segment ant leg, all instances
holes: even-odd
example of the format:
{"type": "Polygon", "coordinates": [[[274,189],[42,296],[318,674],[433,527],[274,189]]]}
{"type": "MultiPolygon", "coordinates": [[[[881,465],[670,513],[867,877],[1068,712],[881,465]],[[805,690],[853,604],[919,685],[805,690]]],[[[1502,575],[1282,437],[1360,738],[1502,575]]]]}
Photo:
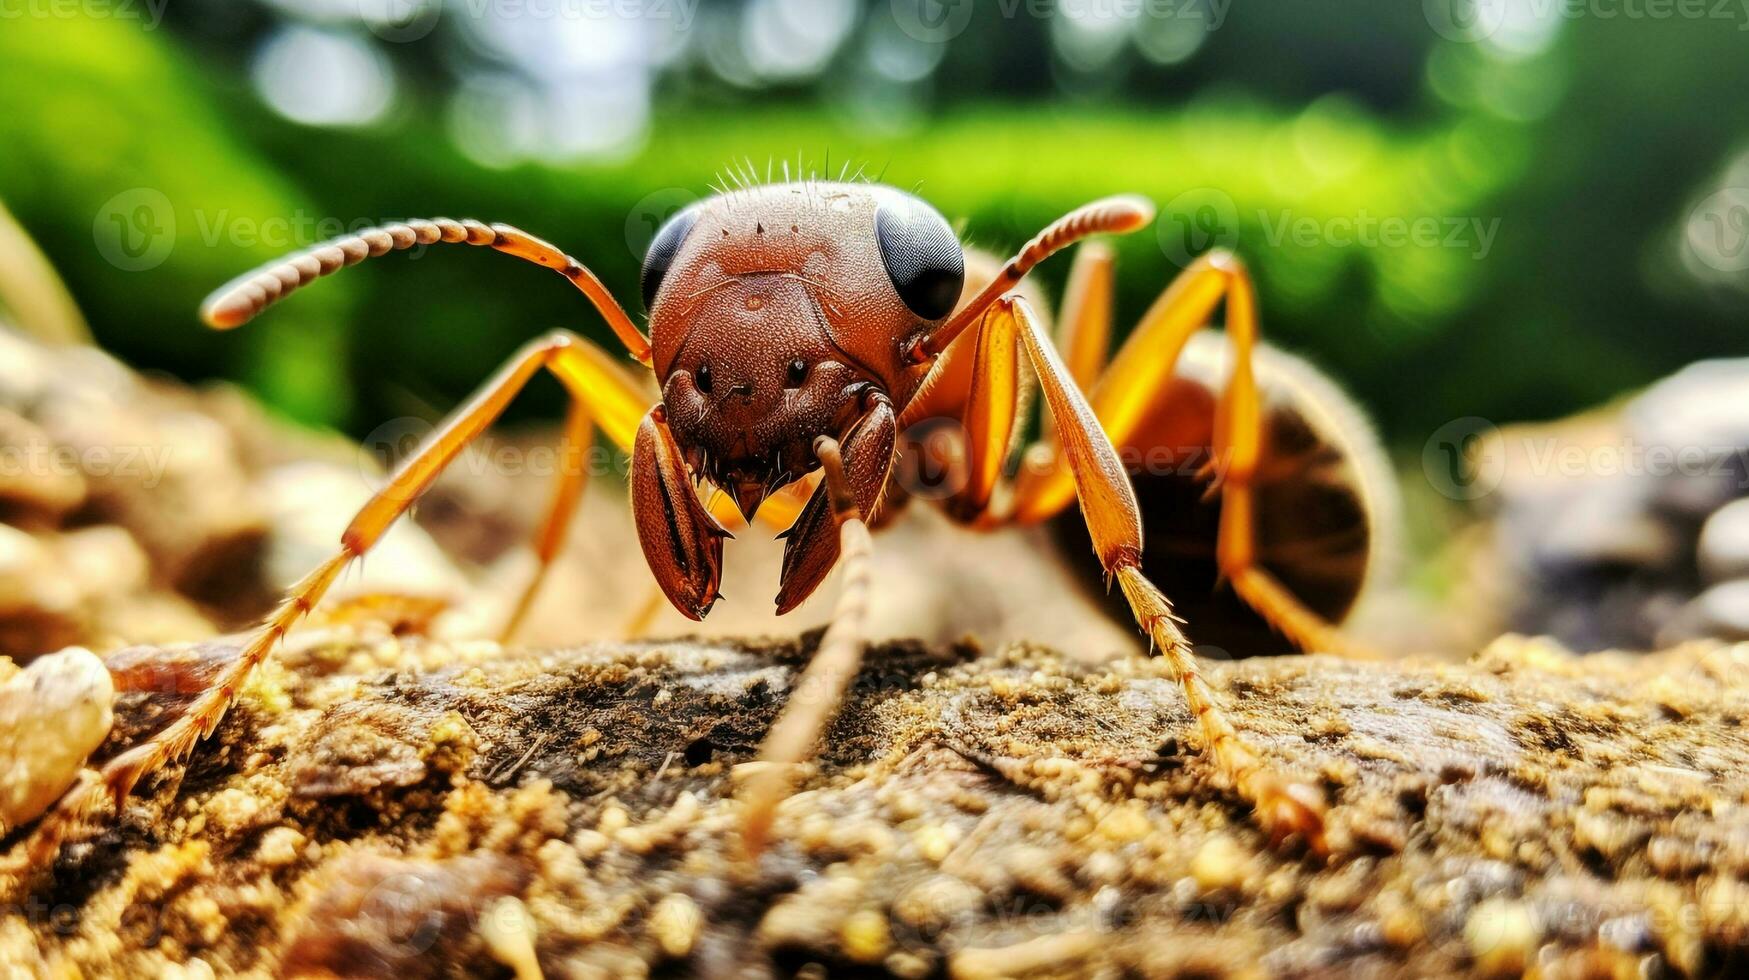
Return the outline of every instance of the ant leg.
{"type": "Polygon", "coordinates": [[[562,545],[586,484],[588,475],[585,457],[589,449],[593,426],[582,401],[574,400],[569,408],[559,444],[558,467],[553,494],[542,523],[535,534],[534,548],[538,564],[534,573],[524,586],[517,602],[500,630],[499,643],[508,644],[514,637],[532,606],[562,545]]]}
{"type": "Polygon", "coordinates": [[[597,425],[622,452],[630,452],[638,422],[654,398],[640,393],[638,380],[625,372],[618,361],[594,345],[579,344],[574,357],[552,367],[573,395],[560,441],[559,466],[552,498],[533,542],[538,564],[500,633],[500,642],[509,642],[525,618],[565,540],[587,480],[587,458],[593,430],[597,425]],[[598,421],[591,413],[591,404],[607,400],[607,410],[598,421]]]}
{"type": "Polygon", "coordinates": [[[604,353],[570,332],[557,331],[524,347],[473,399],[451,416],[363,507],[343,534],[339,551],[295,585],[283,602],[248,639],[235,661],[225,668],[178,719],[145,742],[108,761],[97,778],[80,782],[45,819],[29,846],[31,863],[39,867],[51,859],[68,833],[78,828],[106,796],[119,811],[122,801],[144,776],[185,757],[195,744],[211,734],[235,700],[255,667],[265,660],[289,630],[313,608],[349,564],[366,553],[446,466],[491,424],[542,367],[554,373],[612,440],[629,443],[647,406],[645,394],[604,353]]]}
{"type": "MultiPolygon", "coordinates": [[[[1070,377],[1083,393],[1091,389],[1109,362],[1115,287],[1114,254],[1110,246],[1101,239],[1091,239],[1078,248],[1073,259],[1058,313],[1057,348],[1062,354],[1070,377]]],[[[1038,439],[1022,451],[1029,454],[1050,454],[1057,441],[1055,418],[1047,411],[1041,414],[1038,439]]]]}
{"type": "MultiPolygon", "coordinates": [[[[1142,534],[1139,510],[1129,478],[1097,415],[1075,385],[1066,365],[1025,299],[1010,296],[997,301],[980,329],[1015,334],[1035,369],[1049,412],[1056,417],[1061,447],[1081,509],[1106,574],[1118,580],[1137,621],[1184,690],[1187,703],[1201,730],[1204,747],[1235,792],[1253,806],[1262,825],[1275,840],[1298,833],[1315,849],[1323,849],[1323,796],[1315,787],[1279,777],[1234,728],[1201,673],[1168,599],[1145,577],[1140,567],[1142,534]]],[[[971,443],[978,444],[981,434],[972,432],[971,443]]]]}
{"type": "MultiPolygon", "coordinates": [[[[1059,313],[1056,343],[1063,356],[1070,377],[1083,392],[1091,389],[1108,362],[1113,320],[1114,252],[1105,241],[1094,239],[1082,244],[1076,251],[1069,273],[1059,313]]],[[[1047,412],[1042,422],[1045,434],[1040,441],[1048,441],[1055,424],[1047,412]]]]}
{"type": "MultiPolygon", "coordinates": [[[[1197,260],[1170,284],[1087,394],[1094,413],[1113,443],[1125,446],[1147,423],[1159,387],[1172,377],[1178,357],[1192,334],[1208,325],[1215,307],[1226,300],[1226,335],[1234,351],[1232,373],[1216,407],[1212,460],[1207,468],[1223,501],[1216,555],[1221,571],[1242,599],[1275,628],[1302,649],[1366,658],[1375,656],[1310,609],[1256,562],[1253,482],[1262,449],[1262,407],[1252,360],[1258,336],[1255,294],[1244,264],[1232,253],[1217,250],[1197,260]]],[[[1023,524],[1043,521],[1064,509],[1074,498],[1075,478],[1063,462],[1063,448],[1040,442],[1031,449],[1016,488],[1014,520],[1023,524]]]]}
{"type": "Polygon", "coordinates": [[[757,768],[743,789],[743,842],[749,856],[757,857],[766,845],[777,805],[789,794],[793,767],[811,756],[861,664],[869,605],[871,538],[846,475],[839,442],[824,436],[816,441],[815,450],[822,463],[832,516],[837,525],[844,579],[832,618],[814,656],[790,692],[786,705],[761,745],[757,768]]]}
{"type": "MultiPolygon", "coordinates": [[[[498,640],[502,644],[510,644],[528,614],[564,542],[588,479],[587,455],[590,450],[594,425],[585,405],[580,399],[574,399],[569,408],[559,444],[558,466],[553,493],[542,522],[535,534],[533,543],[538,565],[501,629],[498,640]]],[[[621,446],[622,451],[629,451],[629,446],[621,446]]]]}
{"type": "MultiPolygon", "coordinates": [[[[908,405],[901,421],[902,430],[930,418],[959,418],[965,431],[982,433],[979,438],[934,449],[953,453],[952,463],[937,462],[964,473],[965,483],[946,504],[949,515],[961,521],[989,520],[990,500],[1012,451],[1017,413],[1026,413],[1024,383],[1018,374],[1019,356],[1010,331],[978,331],[963,336],[938,357],[925,391],[908,405]]],[[[1084,391],[1090,388],[1107,362],[1112,323],[1114,272],[1113,250],[1103,240],[1087,240],[1076,249],[1060,311],[1057,343],[1076,386],[1084,391]]],[[[1055,442],[1056,422],[1047,411],[1041,416],[1039,440],[1028,451],[1048,453],[1055,442]]]]}

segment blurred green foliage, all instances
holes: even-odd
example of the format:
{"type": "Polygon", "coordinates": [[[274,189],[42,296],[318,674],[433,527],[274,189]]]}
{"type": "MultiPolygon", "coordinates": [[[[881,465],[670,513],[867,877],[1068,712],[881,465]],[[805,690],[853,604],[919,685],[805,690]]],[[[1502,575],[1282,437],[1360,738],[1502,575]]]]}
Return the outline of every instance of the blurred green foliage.
{"type": "Polygon", "coordinates": [[[260,220],[309,206],[292,182],[251,147],[235,138],[210,97],[201,75],[175,45],[123,21],[43,19],[0,30],[0,61],[13,84],[0,84],[5,151],[0,154],[0,197],[16,205],[20,219],[58,266],[106,344],[136,363],[198,374],[238,373],[293,415],[329,421],[346,418],[350,381],[341,371],[349,306],[346,290],[326,291],[269,322],[235,354],[224,352],[191,319],[192,303],[233,270],[274,257],[276,248],[211,248],[197,212],[225,209],[233,216],[260,220]],[[126,235],[138,246],[169,245],[169,259],[147,271],[127,271],[106,260],[104,249],[128,248],[119,238],[126,235]],[[116,214],[108,202],[138,187],[160,192],[173,208],[116,214]]]}
{"type": "MultiPolygon", "coordinates": [[[[436,413],[455,403],[523,339],[558,324],[607,340],[585,303],[549,273],[473,249],[436,249],[373,263],[307,290],[237,336],[206,333],[193,317],[200,298],[230,277],[327,232],[395,218],[444,214],[513,222],[581,256],[634,309],[639,250],[658,221],[735,166],[836,170],[844,160],[929,198],[979,246],[1004,251],[1074,204],[1113,192],[1141,192],[1166,206],[1162,225],[1120,241],[1120,322],[1129,323],[1169,280],[1205,203],[1231,208],[1221,233],[1257,269],[1268,337],[1319,361],[1377,412],[1388,439],[1409,450],[1454,415],[1510,419],[1553,415],[1595,403],[1697,357],[1742,349],[1743,291],[1695,287],[1673,259],[1675,227],[1749,132],[1739,93],[1749,80],[1744,34],[1716,24],[1572,24],[1548,56],[1512,61],[1430,36],[1414,16],[1389,15],[1389,30],[1420,45],[1367,64],[1365,46],[1335,44],[1331,21],[1289,17],[1279,25],[1239,12],[1176,77],[1183,97],[1168,103],[1101,93],[1035,91],[1017,98],[991,78],[1025,78],[984,44],[956,45],[938,74],[958,92],[911,126],[871,128],[854,115],[820,108],[815,87],[757,97],[683,77],[658,101],[647,140],[616,162],[488,168],[456,150],[427,89],[414,89],[385,124],[358,130],[306,127],[275,116],[250,91],[241,52],[194,29],[146,31],[124,20],[37,19],[0,30],[0,194],[63,272],[106,346],[133,362],[190,378],[241,377],[289,414],[362,432],[395,415],[436,413]],[[1329,229],[1368,218],[1439,221],[1439,245],[1344,244],[1329,229]],[[115,265],[115,235],[169,236],[163,261],[136,272],[115,265]],[[112,212],[115,197],[140,187],[161,193],[170,213],[112,212]],[[1255,53],[1258,37],[1296,42],[1274,62],[1255,53]]],[[[528,410],[552,412],[551,391],[528,410]]],[[[1045,273],[1060,284],[1065,261],[1045,273]]]]}

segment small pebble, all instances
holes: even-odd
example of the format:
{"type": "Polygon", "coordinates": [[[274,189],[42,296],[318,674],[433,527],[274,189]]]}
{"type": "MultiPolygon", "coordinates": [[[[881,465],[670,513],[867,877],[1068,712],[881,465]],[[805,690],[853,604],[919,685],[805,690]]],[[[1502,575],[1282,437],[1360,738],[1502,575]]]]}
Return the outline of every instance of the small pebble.
{"type": "Polygon", "coordinates": [[[940,825],[932,825],[920,829],[912,836],[921,856],[934,863],[939,863],[945,859],[958,839],[958,835],[951,827],[940,825]]]}
{"type": "Polygon", "coordinates": [[[1111,809],[1099,822],[1097,826],[1098,833],[1112,843],[1123,844],[1142,839],[1148,835],[1151,829],[1150,821],[1139,807],[1131,805],[1120,805],[1111,809]]]}
{"type": "Polygon", "coordinates": [[[900,896],[893,906],[893,913],[902,923],[921,933],[934,934],[955,921],[969,916],[985,899],[984,893],[974,886],[960,879],[947,875],[935,875],[911,887],[900,896]]]}
{"type": "Polygon", "coordinates": [[[1736,578],[1749,577],[1749,498],[1743,498],[1726,505],[1715,512],[1707,519],[1699,537],[1698,556],[1701,570],[1709,581],[1717,582],[1736,578]]]}
{"type": "Polygon", "coordinates": [[[102,660],[85,648],[73,647],[39,658],[0,686],[0,836],[41,815],[74,783],[89,754],[105,740],[112,725],[113,682],[102,660]]]}
{"type": "Polygon", "coordinates": [[[274,827],[263,834],[257,853],[257,859],[264,865],[271,868],[285,867],[295,862],[306,842],[304,835],[292,827],[274,827]]]}
{"type": "Polygon", "coordinates": [[[650,931],[665,954],[673,959],[683,959],[690,955],[702,924],[703,916],[697,904],[687,895],[677,893],[666,896],[655,906],[650,915],[649,924],[650,931]]]}
{"type": "Polygon", "coordinates": [[[1229,836],[1222,834],[1211,837],[1200,847],[1191,864],[1191,873],[1203,891],[1236,890],[1244,883],[1247,869],[1247,856],[1229,836]]]}
{"type": "Polygon", "coordinates": [[[517,980],[541,980],[542,976],[536,954],[536,928],[533,918],[523,903],[513,895],[494,900],[482,910],[479,931],[493,957],[512,970],[517,980]]]}
{"type": "Polygon", "coordinates": [[[886,915],[875,909],[863,909],[848,916],[840,927],[840,936],[845,956],[856,962],[866,964],[876,963],[884,959],[890,949],[891,939],[886,915]]]}
{"type": "Polygon", "coordinates": [[[1480,903],[1469,914],[1463,930],[1465,942],[1473,962],[1481,973],[1491,976],[1518,976],[1528,968],[1539,939],[1539,930],[1531,910],[1521,901],[1496,897],[1480,903]]]}

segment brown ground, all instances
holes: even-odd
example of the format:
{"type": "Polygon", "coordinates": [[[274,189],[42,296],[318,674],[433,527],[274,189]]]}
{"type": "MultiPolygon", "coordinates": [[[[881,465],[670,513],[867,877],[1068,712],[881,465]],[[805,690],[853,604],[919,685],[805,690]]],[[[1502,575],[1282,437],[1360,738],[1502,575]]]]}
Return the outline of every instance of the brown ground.
{"type": "MultiPolygon", "coordinates": [[[[51,875],[8,889],[20,912],[0,924],[0,959],[39,973],[332,972],[403,977],[508,972],[529,940],[546,975],[888,973],[900,976],[1398,974],[1655,975],[1739,970],[1748,936],[1749,646],[1687,646],[1653,658],[1573,657],[1547,644],[1504,638],[1471,663],[1371,666],[1314,656],[1214,665],[1211,678],[1268,756],[1327,787],[1336,854],[1324,861],[1292,845],[1271,852],[1239,803],[1214,785],[1175,686],[1137,659],[1093,667],[1021,645],[998,653],[892,646],[874,652],[816,770],[779,814],[779,842],[755,868],[738,861],[733,768],[749,759],[806,649],[679,641],[534,652],[397,637],[366,626],[307,631],[193,759],[185,775],[144,787],[117,828],[66,853],[51,875]]],[[[124,694],[112,745],[159,723],[177,694],[124,694]]],[[[226,653],[212,645],[181,654],[192,662],[226,653]]]]}
{"type": "MultiPolygon", "coordinates": [[[[623,644],[631,621],[668,636],[693,628],[653,600],[614,479],[599,479],[522,639],[558,649],[513,649],[457,638],[491,635],[531,569],[521,550],[546,493],[485,468],[448,480],[335,593],[187,765],[141,787],[122,816],[33,875],[0,875],[0,976],[284,974],[602,976],[628,974],[1098,975],[1445,974],[1653,976],[1742,972],[1749,947],[1749,645],[1690,644],[1659,655],[1574,657],[1546,643],[1505,638],[1468,663],[1353,664],[1321,657],[1206,664],[1241,728],[1280,766],[1327,789],[1334,855],[1270,849],[1201,757],[1177,687],[1141,659],[1133,628],[1106,617],[1041,530],[973,535],[918,507],[876,539],[874,617],[878,645],[818,764],[779,815],[777,844],[756,867],[740,860],[733,788],[813,642],[731,638],[825,622],[836,585],[784,621],[770,617],[780,544],[743,533],[728,552],[724,602],[699,639],[623,644]],[[366,600],[388,589],[415,597],[393,604],[366,600]]],[[[77,739],[51,715],[104,693],[79,681],[47,698],[18,670],[68,642],[102,652],[121,694],[104,758],[164,724],[233,645],[116,647],[206,637],[245,624],[326,553],[374,480],[353,449],[275,426],[239,396],[142,381],[94,350],[42,350],[0,332],[0,442],[12,463],[65,452],[88,469],[10,465],[0,483],[0,654],[0,790],[71,779],[77,739]],[[115,451],[140,446],[170,449],[156,468],[115,451]]],[[[1384,611],[1421,629],[1435,617],[1413,605],[1384,611]]],[[[14,857],[31,827],[0,840],[14,857]]]]}

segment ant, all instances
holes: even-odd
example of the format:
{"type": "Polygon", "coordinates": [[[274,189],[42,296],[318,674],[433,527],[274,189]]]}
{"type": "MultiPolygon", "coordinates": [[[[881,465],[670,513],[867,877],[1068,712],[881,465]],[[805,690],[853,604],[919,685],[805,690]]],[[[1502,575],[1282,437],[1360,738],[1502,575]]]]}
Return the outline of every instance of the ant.
{"type": "MultiPolygon", "coordinates": [[[[725,527],[695,488],[706,480],[745,517],[786,529],[777,613],[795,609],[837,565],[845,576],[829,627],[760,750],[761,763],[743,785],[743,842],[754,856],[767,844],[776,805],[788,795],[795,765],[809,758],[859,667],[868,608],[871,523],[903,502],[904,430],[926,419],[951,418],[964,429],[957,452],[966,480],[941,503],[952,518],[976,527],[1045,521],[1077,501],[1108,586],[1114,578],[1135,620],[1181,686],[1211,761],[1273,840],[1295,835],[1323,851],[1325,798],[1316,787],[1276,773],[1236,729],[1204,679],[1170,601],[1143,572],[1143,520],[1131,479],[1115,447],[1143,434],[1191,341],[1224,301],[1231,368],[1212,409],[1209,461],[1197,475],[1222,502],[1213,545],[1219,571],[1245,605],[1303,649],[1354,650],[1324,613],[1314,610],[1260,563],[1256,493],[1268,411],[1253,364],[1259,345],[1256,298],[1243,262],[1224,250],[1197,259],[1164,291],[1117,354],[1105,361],[1111,302],[1110,251],[1090,241],[1071,274],[1059,341],[1018,286],[1048,256],[1093,236],[1134,232],[1153,220],[1153,205],[1133,195],[1101,199],[1063,215],[968,289],[966,252],[944,216],[916,196],[876,183],[810,180],[727,187],[671,217],[652,240],[639,277],[650,333],[644,334],[591,270],[555,246],[509,225],[445,219],[409,220],[344,236],[246,274],[209,296],[201,315],[214,328],[232,329],[316,278],[384,253],[441,242],[483,246],[552,269],[584,293],[629,356],[658,381],[662,395],[653,407],[629,365],[576,333],[558,330],[527,344],[409,458],[356,514],[334,555],[302,579],[179,719],[82,780],[60,802],[34,853],[41,857],[106,796],[118,806],[145,775],[184,756],[214,730],[249,676],[353,561],[360,558],[543,368],[557,377],[573,400],[562,434],[568,448],[587,444],[596,428],[631,457],[629,500],[643,554],[662,592],[686,617],[702,620],[718,598],[725,527]],[[1027,455],[1050,463],[1006,476],[1024,402],[1034,385],[1046,404],[1046,432],[1027,455]]],[[[534,545],[540,563],[505,631],[512,634],[557,552],[584,484],[581,467],[562,471],[534,545]]]]}

